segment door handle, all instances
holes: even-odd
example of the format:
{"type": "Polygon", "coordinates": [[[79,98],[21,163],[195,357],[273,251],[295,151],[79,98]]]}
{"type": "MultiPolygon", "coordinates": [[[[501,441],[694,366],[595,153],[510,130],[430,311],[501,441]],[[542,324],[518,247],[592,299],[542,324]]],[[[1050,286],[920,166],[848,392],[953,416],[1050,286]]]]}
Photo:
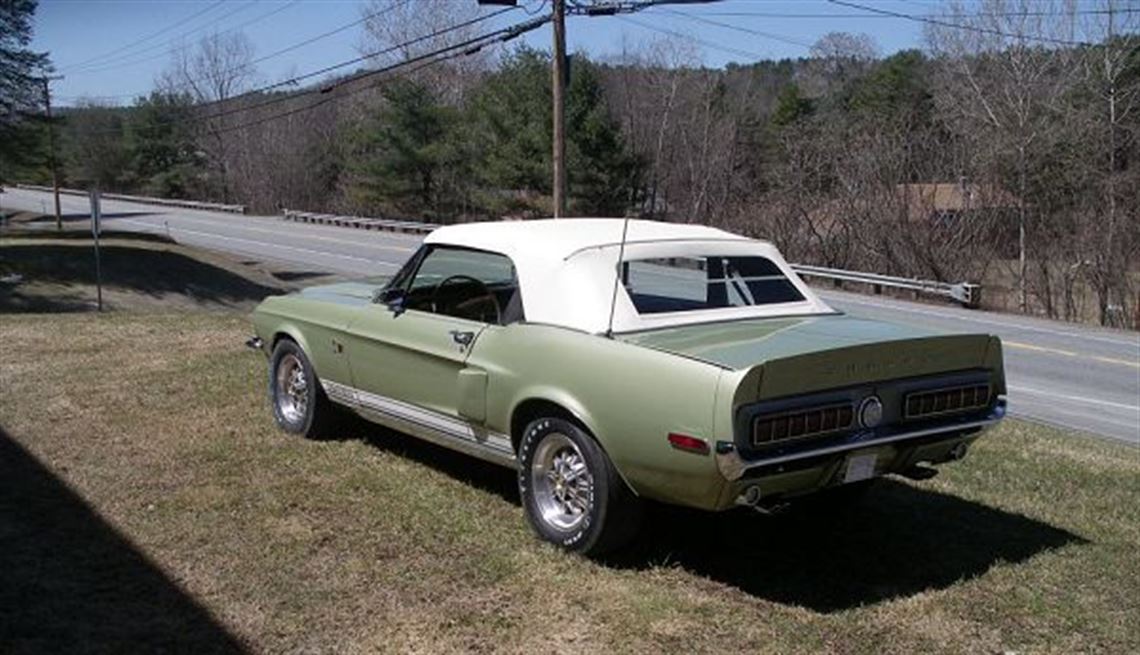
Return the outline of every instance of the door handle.
{"type": "Polygon", "coordinates": [[[452,336],[454,342],[462,346],[466,346],[471,343],[475,335],[474,331],[468,331],[452,330],[448,333],[452,336]]]}

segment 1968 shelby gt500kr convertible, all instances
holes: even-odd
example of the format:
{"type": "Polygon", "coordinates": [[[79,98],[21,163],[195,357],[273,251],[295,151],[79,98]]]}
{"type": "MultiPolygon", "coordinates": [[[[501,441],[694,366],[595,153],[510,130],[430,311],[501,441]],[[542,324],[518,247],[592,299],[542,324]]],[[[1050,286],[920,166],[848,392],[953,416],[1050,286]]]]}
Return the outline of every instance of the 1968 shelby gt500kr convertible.
{"type": "Polygon", "coordinates": [[[539,536],[576,552],[596,553],[617,547],[632,536],[643,498],[715,511],[742,505],[765,509],[832,486],[855,485],[892,472],[919,478],[934,472],[928,465],[961,458],[974,438],[1004,415],[1006,390],[1000,341],[986,334],[943,334],[846,316],[829,308],[795,274],[772,245],[707,227],[610,218],[467,224],[437,229],[393,277],[381,283],[339,283],[266,299],[252,314],[256,335],[250,342],[269,356],[269,385],[275,421],[286,431],[315,437],[331,429],[338,404],[389,427],[516,469],[525,514],[539,536]]]}

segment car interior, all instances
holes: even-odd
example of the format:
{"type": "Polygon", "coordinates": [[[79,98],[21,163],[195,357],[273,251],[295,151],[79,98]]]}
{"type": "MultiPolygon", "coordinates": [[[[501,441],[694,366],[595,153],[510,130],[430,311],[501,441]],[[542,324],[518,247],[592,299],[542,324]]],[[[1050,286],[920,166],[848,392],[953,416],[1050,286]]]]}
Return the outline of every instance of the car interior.
{"type": "Polygon", "coordinates": [[[399,298],[402,308],[441,314],[469,320],[502,325],[523,320],[522,302],[513,265],[507,257],[494,253],[454,247],[433,246],[410,260],[411,267],[401,271],[392,280],[387,289],[405,289],[399,298]]]}

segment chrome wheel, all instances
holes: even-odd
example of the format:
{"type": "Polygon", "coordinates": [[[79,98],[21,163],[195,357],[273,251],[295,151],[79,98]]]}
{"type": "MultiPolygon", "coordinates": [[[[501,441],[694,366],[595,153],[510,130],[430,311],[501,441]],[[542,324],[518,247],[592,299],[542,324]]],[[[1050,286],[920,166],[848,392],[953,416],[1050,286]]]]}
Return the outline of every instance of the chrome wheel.
{"type": "Polygon", "coordinates": [[[566,435],[555,432],[545,436],[536,448],[531,469],[531,484],[540,517],[547,524],[559,530],[567,531],[575,529],[591,511],[594,501],[594,479],[578,446],[566,435]]]}
{"type": "Polygon", "coordinates": [[[290,423],[297,423],[304,420],[308,406],[308,384],[303,364],[296,355],[290,353],[282,356],[277,366],[276,375],[276,403],[281,416],[290,423]]]}

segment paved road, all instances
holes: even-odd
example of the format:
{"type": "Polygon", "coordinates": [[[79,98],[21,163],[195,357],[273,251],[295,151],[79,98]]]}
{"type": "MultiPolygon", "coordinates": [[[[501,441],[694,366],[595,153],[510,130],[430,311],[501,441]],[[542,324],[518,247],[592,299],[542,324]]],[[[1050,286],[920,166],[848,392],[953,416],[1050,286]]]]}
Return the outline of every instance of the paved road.
{"type": "MultiPolygon", "coordinates": [[[[958,331],[974,331],[998,334],[1004,341],[1011,412],[1023,417],[1140,444],[1140,338],[1138,334],[1030,318],[824,290],[821,295],[832,305],[851,314],[958,331]]],[[[104,200],[105,228],[167,234],[181,243],[233,253],[253,260],[287,263],[299,271],[331,272],[351,277],[391,273],[419,245],[418,236],[289,223],[274,217],[241,216],[104,200]]],[[[38,211],[51,207],[50,194],[11,189],[0,197],[0,207],[38,211]]],[[[88,210],[86,198],[62,196],[63,210],[70,220],[82,220],[88,210]]]]}

